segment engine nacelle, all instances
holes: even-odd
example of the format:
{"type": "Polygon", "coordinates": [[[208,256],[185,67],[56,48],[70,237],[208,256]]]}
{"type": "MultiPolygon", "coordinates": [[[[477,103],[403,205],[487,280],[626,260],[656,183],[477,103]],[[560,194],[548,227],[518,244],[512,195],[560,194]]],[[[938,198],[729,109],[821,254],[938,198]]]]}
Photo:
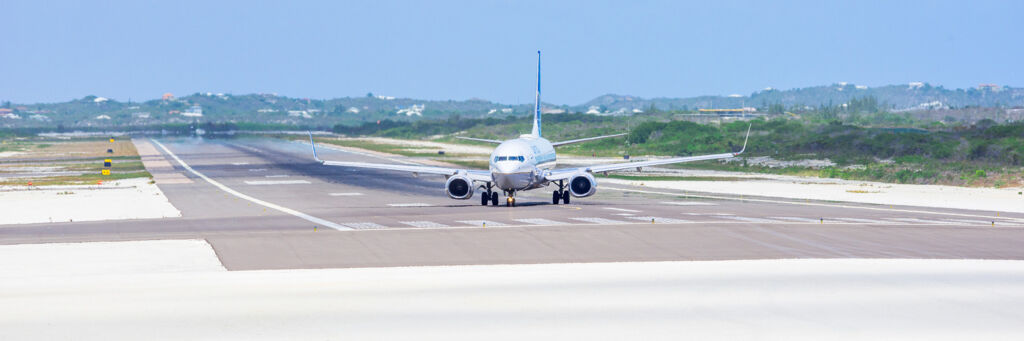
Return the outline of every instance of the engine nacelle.
{"type": "Polygon", "coordinates": [[[472,182],[469,178],[461,176],[450,176],[446,182],[445,187],[446,194],[451,198],[462,200],[469,199],[473,196],[474,190],[472,186],[472,182]]]}
{"type": "Polygon", "coordinates": [[[580,198],[583,197],[587,197],[593,195],[596,191],[597,184],[595,178],[588,172],[572,176],[569,181],[569,190],[572,196],[580,198]]]}

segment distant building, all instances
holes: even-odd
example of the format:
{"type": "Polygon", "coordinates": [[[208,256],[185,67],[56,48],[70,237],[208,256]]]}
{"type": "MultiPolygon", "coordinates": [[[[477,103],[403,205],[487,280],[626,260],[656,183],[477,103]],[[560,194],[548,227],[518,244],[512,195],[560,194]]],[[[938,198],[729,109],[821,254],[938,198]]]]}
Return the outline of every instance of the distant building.
{"type": "Polygon", "coordinates": [[[408,108],[398,110],[396,114],[403,114],[407,116],[422,116],[422,113],[425,108],[425,104],[415,105],[415,104],[408,108]]]}
{"type": "Polygon", "coordinates": [[[858,90],[864,90],[868,89],[868,87],[863,85],[857,85],[854,87],[858,90]]]}
{"type": "Polygon", "coordinates": [[[169,93],[164,93],[162,96],[162,100],[166,101],[170,101],[175,99],[174,95],[173,94],[168,92],[169,93]]]}
{"type": "Polygon", "coordinates": [[[203,115],[203,111],[200,105],[194,105],[180,114],[184,117],[202,117],[203,115]]]}
{"type": "Polygon", "coordinates": [[[110,120],[111,118],[110,116],[106,115],[99,115],[95,117],[95,119],[100,120],[110,120]]]}
{"type": "Polygon", "coordinates": [[[110,100],[108,98],[100,97],[96,97],[93,101],[96,103],[102,103],[110,100]]]}
{"type": "Polygon", "coordinates": [[[977,90],[997,92],[1001,90],[1001,89],[1002,88],[995,84],[979,84],[977,88],[979,89],[977,90]]]}
{"type": "Polygon", "coordinates": [[[921,82],[910,82],[908,85],[908,89],[918,89],[923,87],[925,83],[921,82]]]}

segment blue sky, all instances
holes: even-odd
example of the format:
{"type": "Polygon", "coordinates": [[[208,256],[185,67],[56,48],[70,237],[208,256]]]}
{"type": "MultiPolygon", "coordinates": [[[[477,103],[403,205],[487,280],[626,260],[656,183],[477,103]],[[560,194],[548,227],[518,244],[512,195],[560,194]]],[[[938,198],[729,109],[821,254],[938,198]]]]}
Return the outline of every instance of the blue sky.
{"type": "Polygon", "coordinates": [[[122,100],[156,99],[163,93],[188,94],[196,92],[269,93],[298,97],[327,98],[375,94],[438,100],[480,98],[506,103],[532,103],[535,78],[535,50],[544,51],[544,100],[556,104],[579,104],[607,92],[650,97],[745,94],[767,87],[784,89],[844,82],[873,86],[921,81],[953,88],[971,87],[981,83],[1023,86],[1024,37],[1019,19],[1024,10],[1023,1],[797,1],[793,2],[573,1],[403,1],[341,2],[121,1],[81,2],[0,1],[0,99],[21,103],[63,101],[92,94],[122,100]]]}

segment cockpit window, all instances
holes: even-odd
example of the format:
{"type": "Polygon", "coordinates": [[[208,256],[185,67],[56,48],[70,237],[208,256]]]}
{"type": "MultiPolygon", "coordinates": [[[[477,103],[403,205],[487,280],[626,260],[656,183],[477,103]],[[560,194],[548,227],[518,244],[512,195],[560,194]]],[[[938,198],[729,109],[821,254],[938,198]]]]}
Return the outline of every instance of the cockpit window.
{"type": "Polygon", "coordinates": [[[507,161],[517,161],[522,162],[526,161],[524,156],[495,156],[494,161],[494,162],[507,161]]]}

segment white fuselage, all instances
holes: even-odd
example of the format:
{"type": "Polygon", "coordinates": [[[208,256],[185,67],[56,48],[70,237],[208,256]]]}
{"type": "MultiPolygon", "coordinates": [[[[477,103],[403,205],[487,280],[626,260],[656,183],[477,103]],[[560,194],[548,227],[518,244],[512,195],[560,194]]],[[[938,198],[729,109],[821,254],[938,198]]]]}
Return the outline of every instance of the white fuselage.
{"type": "Polygon", "coordinates": [[[495,185],[502,190],[526,190],[544,186],[548,184],[544,174],[556,166],[556,156],[554,148],[547,139],[531,135],[523,135],[519,138],[505,141],[496,147],[490,158],[489,167],[495,185]]]}

